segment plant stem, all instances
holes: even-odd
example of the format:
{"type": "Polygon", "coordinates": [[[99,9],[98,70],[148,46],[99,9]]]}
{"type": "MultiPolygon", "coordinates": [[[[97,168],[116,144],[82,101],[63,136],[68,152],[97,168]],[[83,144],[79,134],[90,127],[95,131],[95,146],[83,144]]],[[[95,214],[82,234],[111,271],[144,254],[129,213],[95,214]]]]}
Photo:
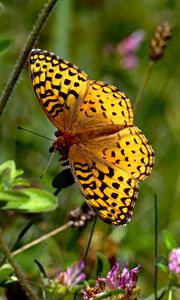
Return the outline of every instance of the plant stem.
{"type": "Polygon", "coordinates": [[[97,217],[97,215],[94,220],[91,232],[88,242],[86,249],[86,251],[84,255],[84,259],[83,257],[84,263],[86,261],[87,257],[91,242],[94,231],[95,225],[96,225],[97,217]]]}
{"type": "MultiPolygon", "coordinates": [[[[87,256],[90,246],[93,234],[97,219],[97,215],[94,220],[92,228],[88,242],[86,249],[86,251],[84,255],[83,261],[85,262],[87,257],[87,256]]],[[[76,291],[74,295],[74,296],[73,300],[76,300],[77,295],[78,291],[76,291]]]]}
{"type": "Polygon", "coordinates": [[[12,92],[20,74],[26,61],[30,51],[38,36],[42,28],[53,7],[58,0],[48,0],[46,4],[44,6],[37,19],[33,28],[28,37],[27,41],[24,46],[15,65],[4,89],[2,92],[0,99],[0,117],[1,117],[9,98],[12,92]]]}
{"type": "Polygon", "coordinates": [[[158,255],[158,218],[157,201],[157,196],[155,195],[154,203],[155,223],[154,230],[155,230],[154,234],[155,234],[154,253],[155,268],[154,273],[154,290],[155,300],[159,299],[158,298],[157,293],[157,288],[158,272],[158,268],[156,264],[156,260],[158,255]]]}
{"type": "Polygon", "coordinates": [[[41,237],[38,238],[22,247],[16,250],[11,253],[11,256],[14,256],[34,246],[40,243],[45,240],[46,240],[55,235],[71,226],[73,223],[74,222],[70,221],[69,222],[62,226],[46,234],[41,237]]]}
{"type": "Polygon", "coordinates": [[[148,82],[150,78],[150,74],[151,75],[154,64],[154,61],[150,60],[148,64],[146,72],[143,83],[142,84],[137,95],[134,105],[134,113],[136,116],[137,112],[137,111],[139,107],[141,99],[148,82]]]}
{"type": "Polygon", "coordinates": [[[3,240],[3,238],[1,228],[0,229],[0,247],[6,258],[13,268],[21,286],[25,293],[28,299],[33,300],[39,300],[39,299],[36,294],[34,290],[28,285],[26,281],[23,273],[12,257],[8,248],[5,244],[3,240]]]}
{"type": "Polygon", "coordinates": [[[173,289],[170,289],[168,293],[168,300],[172,300],[172,295],[173,297],[172,290],[173,289]]]}

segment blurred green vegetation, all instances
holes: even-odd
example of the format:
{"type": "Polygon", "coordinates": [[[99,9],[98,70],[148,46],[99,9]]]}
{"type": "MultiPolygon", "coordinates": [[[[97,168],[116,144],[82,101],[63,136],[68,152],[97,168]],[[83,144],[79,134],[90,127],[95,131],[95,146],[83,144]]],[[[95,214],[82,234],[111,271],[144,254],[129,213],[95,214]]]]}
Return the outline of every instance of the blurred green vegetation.
{"type": "MultiPolygon", "coordinates": [[[[70,61],[86,71],[91,79],[97,79],[113,84],[128,95],[133,103],[143,80],[148,62],[148,51],[149,41],[152,36],[157,25],[167,20],[173,25],[173,36],[169,43],[164,56],[155,66],[150,81],[147,86],[135,122],[138,127],[144,132],[155,152],[156,159],[152,174],[147,180],[140,185],[140,192],[131,222],[128,226],[115,228],[98,220],[92,243],[94,249],[91,258],[93,264],[95,250],[102,252],[110,258],[115,254],[124,261],[128,259],[132,265],[141,264],[140,281],[142,289],[142,298],[153,292],[154,256],[154,194],[158,197],[158,231],[159,253],[166,254],[162,236],[163,230],[170,230],[178,241],[180,223],[179,216],[180,181],[179,162],[179,150],[180,106],[179,95],[180,61],[179,57],[180,45],[180,25],[179,21],[180,1],[160,0],[121,0],[89,0],[83,1],[67,0],[58,2],[45,25],[35,46],[44,49],[54,52],[61,57],[70,61]],[[120,64],[120,60],[105,51],[109,45],[115,46],[124,38],[138,29],[145,30],[146,36],[137,54],[139,61],[138,67],[131,70],[124,70],[120,64]]],[[[56,155],[44,178],[40,180],[40,175],[48,163],[50,156],[48,150],[51,145],[49,141],[28,133],[16,129],[18,125],[44,135],[53,138],[54,128],[44,114],[36,100],[30,80],[27,66],[25,66],[17,85],[7,105],[0,124],[0,162],[7,160],[15,160],[17,167],[24,169],[25,177],[34,185],[53,192],[51,185],[52,179],[62,169],[56,155]]],[[[2,91],[22,48],[45,1],[27,0],[25,5],[24,0],[5,0],[0,2],[0,47],[3,40],[9,46],[0,55],[0,90],[2,91]]],[[[34,263],[34,259],[39,260],[46,270],[52,272],[55,267],[67,265],[83,256],[89,235],[91,224],[81,232],[71,229],[17,256],[17,260],[21,266],[31,279],[39,275],[39,271],[34,263]]],[[[82,197],[76,186],[71,187],[63,190],[59,196],[59,207],[56,211],[40,215],[38,220],[24,237],[23,244],[65,223],[70,210],[84,203],[82,197]]],[[[2,212],[0,216],[0,222],[4,230],[4,235],[7,245],[16,238],[19,232],[28,221],[29,216],[20,214],[2,212]]],[[[167,284],[167,278],[160,272],[158,287],[162,287],[167,284]]]]}

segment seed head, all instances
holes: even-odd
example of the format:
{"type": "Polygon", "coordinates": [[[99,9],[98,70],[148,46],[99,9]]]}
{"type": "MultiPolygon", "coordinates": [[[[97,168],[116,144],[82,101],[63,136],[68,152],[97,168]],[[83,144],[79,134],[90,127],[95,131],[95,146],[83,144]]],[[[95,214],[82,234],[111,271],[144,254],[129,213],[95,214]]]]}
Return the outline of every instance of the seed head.
{"type": "Polygon", "coordinates": [[[96,215],[95,211],[90,208],[85,202],[81,207],[76,208],[75,210],[71,211],[69,215],[69,219],[73,222],[72,227],[79,228],[77,229],[82,228],[86,227],[86,226],[96,215]]]}
{"type": "Polygon", "coordinates": [[[158,26],[156,29],[154,36],[151,40],[150,43],[150,56],[151,60],[156,61],[162,57],[164,53],[164,51],[167,46],[168,41],[170,38],[172,34],[171,29],[171,25],[167,22],[163,24],[158,26]]]}

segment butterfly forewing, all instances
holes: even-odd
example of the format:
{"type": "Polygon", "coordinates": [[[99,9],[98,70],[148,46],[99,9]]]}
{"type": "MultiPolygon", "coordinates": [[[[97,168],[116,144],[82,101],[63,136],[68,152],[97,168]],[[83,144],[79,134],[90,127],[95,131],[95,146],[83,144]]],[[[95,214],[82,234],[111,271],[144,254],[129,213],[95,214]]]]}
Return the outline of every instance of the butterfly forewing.
{"type": "Polygon", "coordinates": [[[106,126],[110,124],[119,125],[123,127],[126,126],[131,126],[133,123],[133,113],[130,101],[125,95],[125,94],[121,92],[116,88],[114,86],[103,83],[104,82],[90,80],[89,86],[80,108],[80,112],[78,118],[78,123],[79,127],[83,125],[83,128],[89,128],[93,126],[101,127],[106,126]]]}
{"type": "Polygon", "coordinates": [[[38,49],[34,49],[36,50],[32,50],[30,57],[30,67],[31,77],[35,92],[42,107],[48,117],[51,121],[57,128],[63,132],[70,126],[72,116],[75,102],[81,98],[83,99],[87,88],[88,82],[86,73],[79,70],[79,68],[62,59],[50,52],[38,49]]]}

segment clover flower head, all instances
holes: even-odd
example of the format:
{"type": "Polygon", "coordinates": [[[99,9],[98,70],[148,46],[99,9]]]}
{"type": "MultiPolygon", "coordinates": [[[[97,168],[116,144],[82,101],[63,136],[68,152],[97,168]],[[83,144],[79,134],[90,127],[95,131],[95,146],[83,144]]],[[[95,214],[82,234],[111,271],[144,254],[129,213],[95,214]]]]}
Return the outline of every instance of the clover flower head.
{"type": "Polygon", "coordinates": [[[169,269],[171,272],[176,274],[180,276],[180,248],[174,248],[169,254],[169,269]]]}
{"type": "Polygon", "coordinates": [[[66,271],[59,270],[55,278],[55,280],[58,284],[68,286],[66,287],[74,286],[80,282],[84,280],[85,280],[86,275],[82,271],[84,267],[84,263],[83,261],[79,261],[78,264],[74,264],[70,267],[67,267],[66,271]]]}
{"type": "Polygon", "coordinates": [[[140,265],[131,270],[128,269],[128,262],[125,263],[121,270],[119,270],[120,268],[120,260],[118,259],[112,268],[108,273],[106,278],[103,278],[99,277],[96,281],[94,287],[91,288],[88,284],[86,287],[86,290],[81,290],[81,294],[84,300],[92,300],[96,298],[96,296],[100,296],[104,293],[113,290],[118,290],[124,291],[124,295],[116,296],[112,296],[112,298],[107,298],[110,299],[115,299],[119,300],[120,299],[124,299],[129,300],[127,299],[132,299],[133,295],[139,295],[140,291],[140,290],[137,286],[137,274],[139,270],[140,266],[140,265]]]}
{"type": "Polygon", "coordinates": [[[132,289],[136,286],[137,280],[137,274],[139,270],[140,266],[140,265],[129,271],[128,268],[128,262],[125,263],[121,271],[119,271],[120,265],[120,260],[117,260],[110,272],[107,274],[106,283],[107,287],[111,289],[124,289],[129,290],[127,289],[132,289]]]}

